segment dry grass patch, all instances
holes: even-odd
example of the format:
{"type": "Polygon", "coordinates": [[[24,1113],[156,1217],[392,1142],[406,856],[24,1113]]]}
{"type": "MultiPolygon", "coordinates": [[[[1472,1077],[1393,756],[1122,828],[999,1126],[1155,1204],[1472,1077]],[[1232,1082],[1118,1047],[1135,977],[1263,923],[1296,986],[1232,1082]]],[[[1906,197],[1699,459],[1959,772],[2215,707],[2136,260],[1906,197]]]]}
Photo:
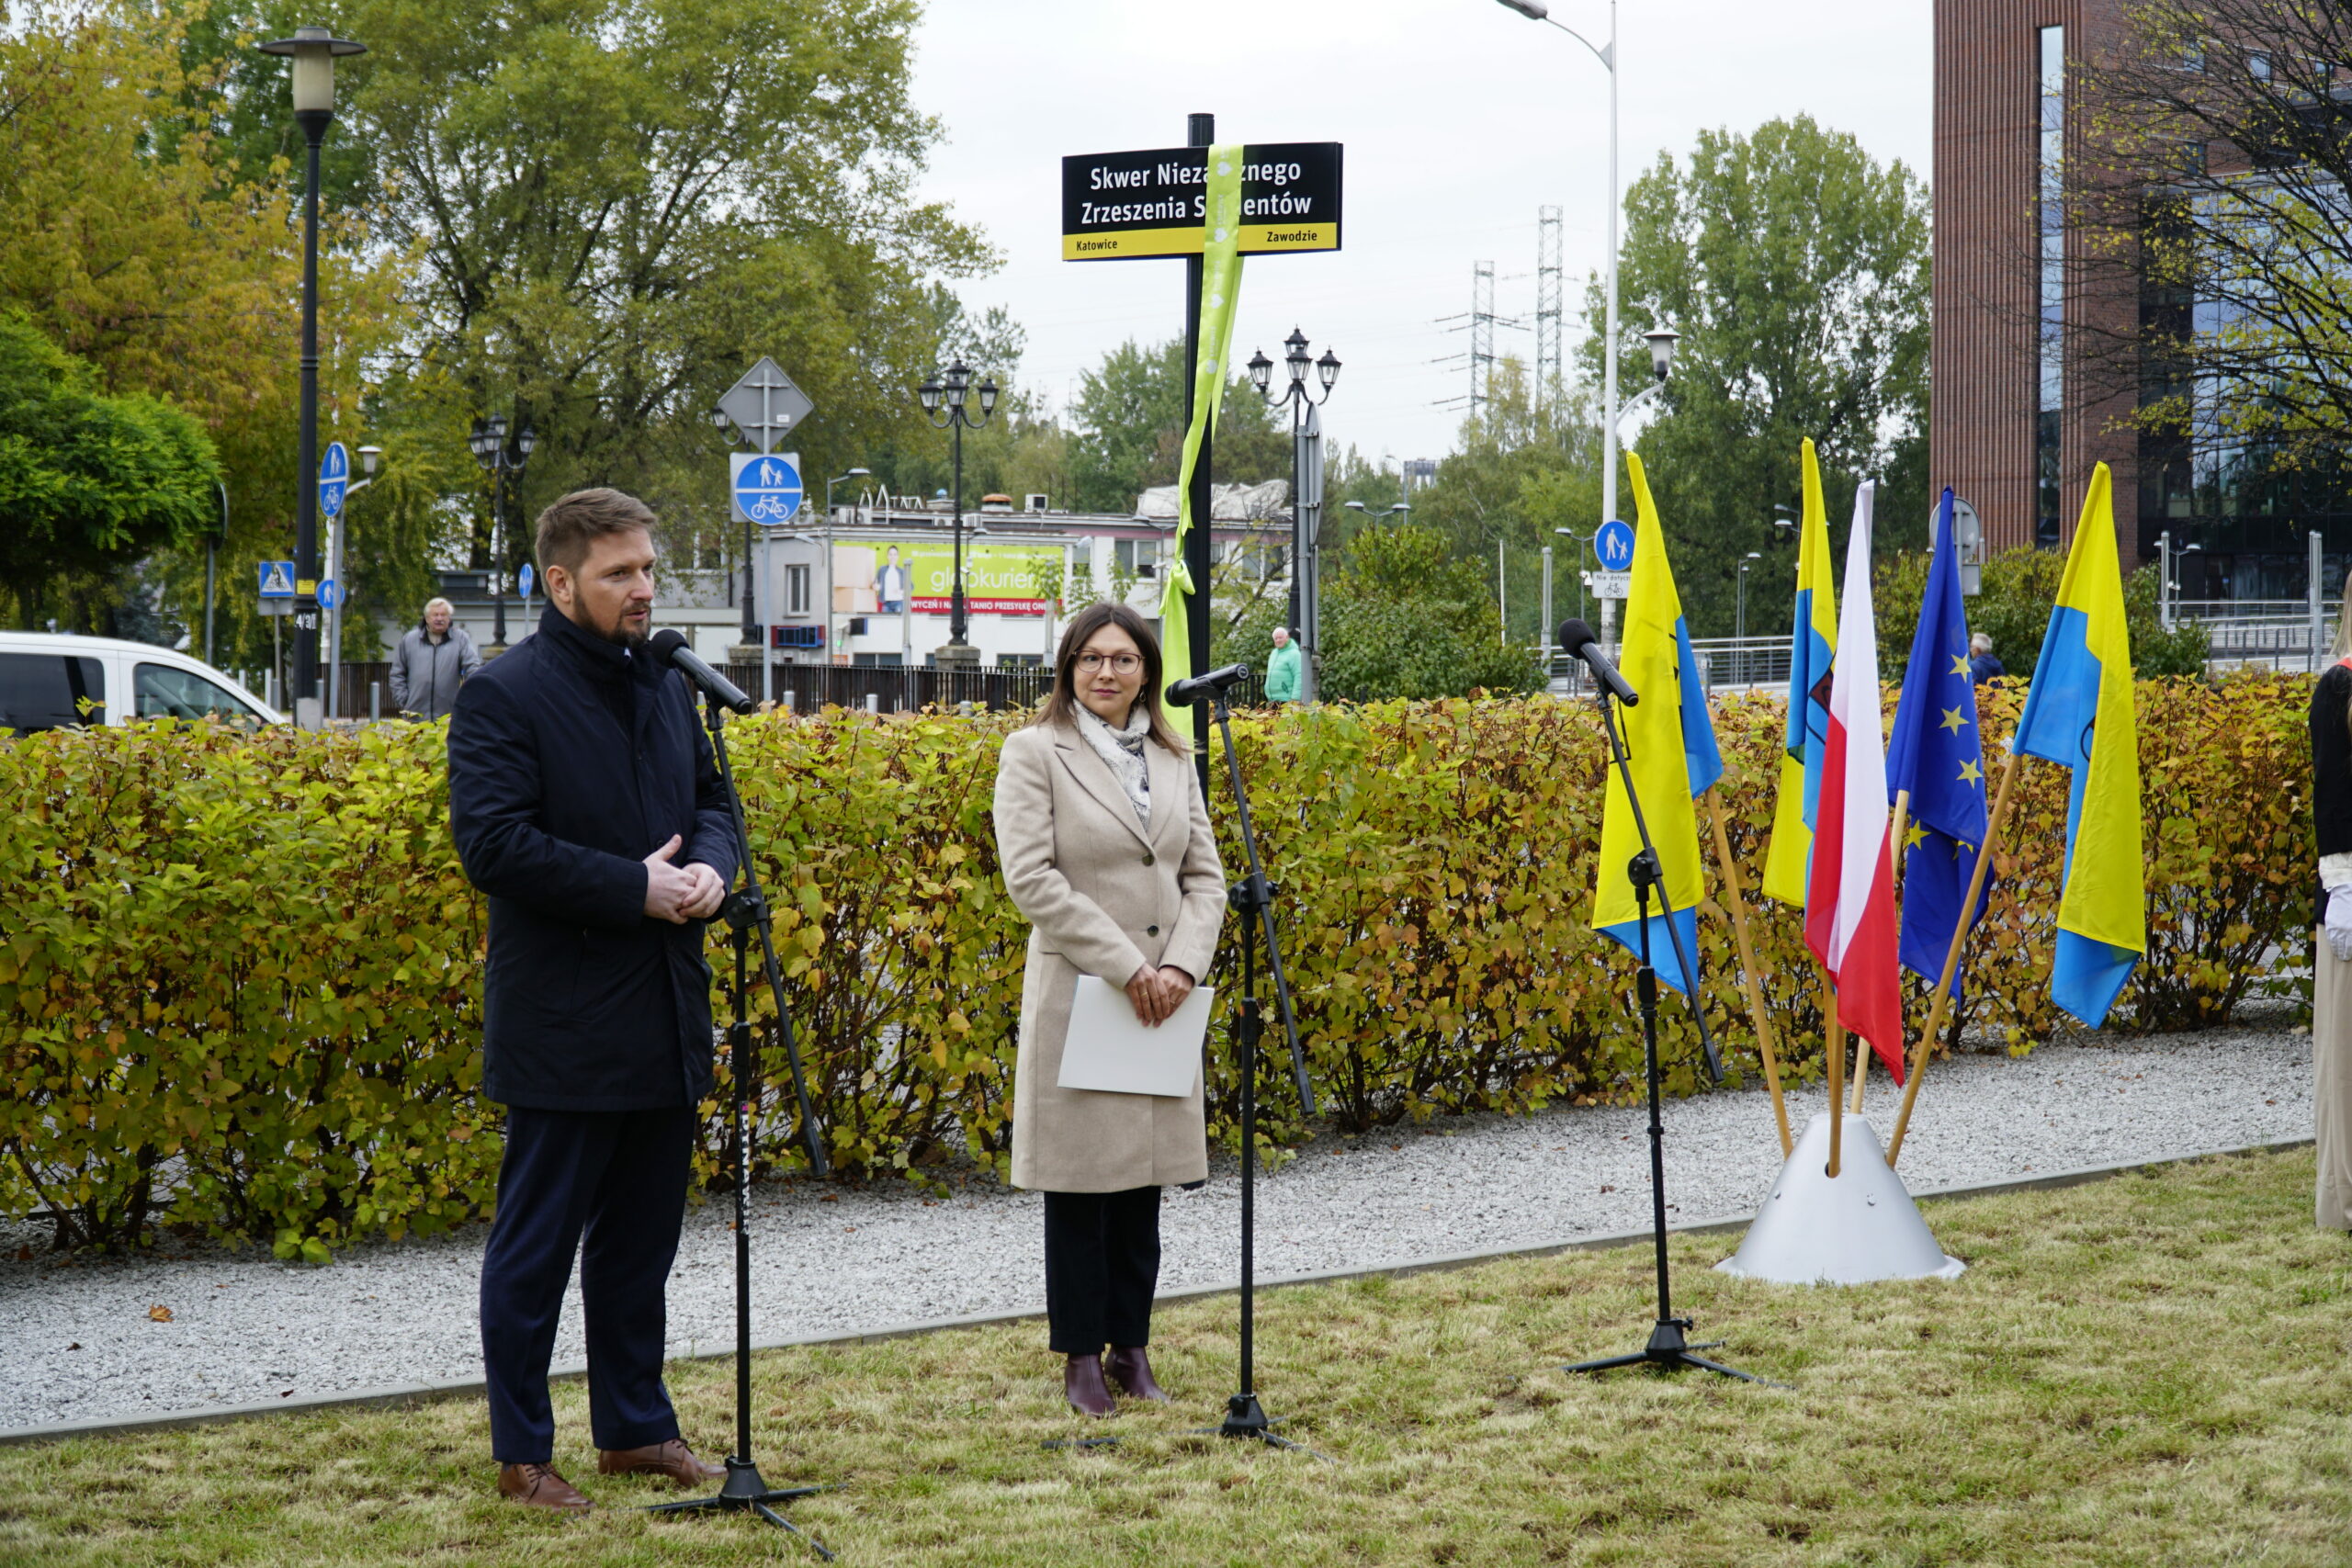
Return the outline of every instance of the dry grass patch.
{"type": "MultiPolygon", "coordinates": [[[[852,1563],[1202,1564],[1512,1563],[2105,1565],[2352,1562],[2352,1243],[2311,1228],[2309,1152],[2199,1163],[2086,1187],[1935,1205],[1928,1216],[1946,1249],[1972,1262],[1964,1279],[1836,1292],[1766,1287],[1710,1273],[1734,1237],[1678,1241],[1678,1292],[1734,1364],[1796,1384],[1794,1393],[1645,1371],[1570,1380],[1544,1368],[1639,1345],[1650,1308],[1647,1251],[1628,1249],[1271,1293],[1261,1301],[1260,1375],[1268,1406],[1335,1463],[1185,1433],[1214,1419],[1235,1374],[1230,1298],[1166,1312],[1155,1359],[1182,1404],[1086,1425],[1066,1413],[1038,1325],[765,1355],[756,1368],[762,1465],[772,1483],[820,1480],[841,1487],[791,1511],[852,1563]],[[1046,1451],[1046,1440],[1112,1430],[1127,1439],[1116,1449],[1046,1451]]],[[[630,1506],[673,1495],[655,1483],[595,1477],[582,1384],[559,1385],[560,1463],[601,1506],[587,1520],[552,1520],[495,1500],[479,1401],[254,1421],[123,1438],[0,1449],[0,1562],[74,1568],[182,1565],[762,1563],[815,1559],[741,1517],[656,1522],[630,1506]]],[[[725,1362],[677,1366],[672,1381],[690,1438],[715,1456],[730,1428],[731,1378],[725,1362]]]]}

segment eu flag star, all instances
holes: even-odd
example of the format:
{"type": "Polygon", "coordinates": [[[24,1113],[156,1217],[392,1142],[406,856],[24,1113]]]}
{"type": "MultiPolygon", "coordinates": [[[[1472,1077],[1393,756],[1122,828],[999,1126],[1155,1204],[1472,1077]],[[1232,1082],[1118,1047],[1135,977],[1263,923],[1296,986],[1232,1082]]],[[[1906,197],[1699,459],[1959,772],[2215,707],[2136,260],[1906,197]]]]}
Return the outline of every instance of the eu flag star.
{"type": "Polygon", "coordinates": [[[1943,709],[1943,716],[1939,727],[1957,734],[1966,722],[1958,708],[1943,709]]]}
{"type": "Polygon", "coordinates": [[[1966,759],[1962,761],[1959,782],[1973,784],[1981,784],[1982,778],[1981,771],[1976,761],[1973,759],[1966,759]]]}
{"type": "Polygon", "coordinates": [[[1964,654],[1955,654],[1950,674],[1965,677],[1970,674],[1969,663],[1964,654]]]}
{"type": "Polygon", "coordinates": [[[1926,829],[1915,823],[1906,828],[1904,847],[1905,852],[1925,842],[1927,836],[1926,829]]]}

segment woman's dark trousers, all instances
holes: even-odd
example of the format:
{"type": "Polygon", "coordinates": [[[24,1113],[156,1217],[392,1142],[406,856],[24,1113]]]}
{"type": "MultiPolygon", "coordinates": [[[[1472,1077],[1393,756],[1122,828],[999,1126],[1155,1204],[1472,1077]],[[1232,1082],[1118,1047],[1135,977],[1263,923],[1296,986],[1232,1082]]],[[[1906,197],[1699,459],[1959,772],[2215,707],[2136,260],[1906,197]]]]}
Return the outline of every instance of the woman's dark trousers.
{"type": "Polygon", "coordinates": [[[1046,1294],[1052,1351],[1070,1355],[1098,1354],[1106,1347],[1143,1347],[1148,1344],[1150,1313],[1160,1261],[1159,1214],[1161,1188],[1155,1185],[1113,1193],[1045,1192],[1046,1294]]]}

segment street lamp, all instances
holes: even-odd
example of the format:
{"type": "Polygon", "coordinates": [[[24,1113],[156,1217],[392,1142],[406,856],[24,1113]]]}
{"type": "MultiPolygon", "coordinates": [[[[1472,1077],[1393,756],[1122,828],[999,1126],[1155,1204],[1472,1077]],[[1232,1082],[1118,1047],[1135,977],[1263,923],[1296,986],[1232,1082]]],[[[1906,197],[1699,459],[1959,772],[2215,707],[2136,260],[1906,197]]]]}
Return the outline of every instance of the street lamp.
{"type": "MultiPolygon", "coordinates": [[[[743,647],[757,648],[761,639],[755,607],[755,580],[752,546],[752,523],[747,515],[742,521],[742,569],[741,640],[743,647]]],[[[740,439],[740,434],[732,429],[733,421],[723,408],[713,407],[707,415],[709,422],[732,446],[740,439]]],[[[767,650],[762,648],[760,657],[764,672],[767,650]]]]}
{"type": "Polygon", "coordinates": [[[1753,563],[1762,559],[1760,552],[1750,551],[1744,556],[1738,567],[1736,619],[1736,645],[1739,673],[1738,684],[1746,684],[1748,671],[1745,618],[1745,597],[1747,575],[1753,563]]]}
{"type": "Polygon", "coordinates": [[[960,650],[950,656],[950,662],[977,663],[977,655],[960,651],[968,648],[963,564],[963,516],[961,503],[961,450],[963,431],[985,426],[993,412],[1001,391],[991,378],[983,378],[975,389],[971,385],[972,372],[958,356],[944,372],[935,374],[917,389],[918,400],[933,428],[953,430],[953,512],[954,550],[949,649],[960,650]],[[970,413],[970,394],[976,390],[980,412],[977,419],[970,413]]]}
{"type": "Polygon", "coordinates": [[[291,58],[292,108],[307,142],[300,396],[296,575],[299,594],[308,582],[311,603],[297,602],[293,707],[298,727],[317,728],[321,721],[317,690],[319,628],[314,588],[319,575],[317,397],[318,393],[317,265],[321,145],[334,111],[334,61],[364,52],[362,44],[334,38],[324,27],[301,27],[292,38],[259,44],[262,53],[291,58]]]}
{"type": "Polygon", "coordinates": [[[1655,378],[1654,384],[1625,403],[1616,415],[1619,424],[1662,394],[1674,358],[1676,346],[1681,334],[1672,329],[1661,326],[1642,334],[1649,347],[1655,378]]]}
{"type": "MultiPolygon", "coordinates": [[[[1598,47],[1579,32],[1550,17],[1544,0],[1498,0],[1499,4],[1531,20],[1547,23],[1570,36],[1592,53],[1608,73],[1610,135],[1604,344],[1604,457],[1602,477],[1601,522],[1617,516],[1618,426],[1623,412],[1619,408],[1619,227],[1623,197],[1619,172],[1619,73],[1616,0],[1610,0],[1610,41],[1598,47]]],[[[1613,601],[1604,601],[1602,640],[1613,642],[1613,601]]],[[[1654,363],[1657,346],[1653,343],[1654,363]]]]}
{"type": "MultiPolygon", "coordinates": [[[[1294,633],[1304,637],[1306,618],[1302,612],[1306,558],[1310,547],[1305,511],[1301,503],[1303,444],[1300,427],[1307,408],[1328,402],[1342,364],[1328,347],[1318,360],[1309,359],[1309,343],[1296,326],[1285,341],[1288,383],[1277,397],[1270,388],[1272,364],[1260,349],[1249,363],[1249,373],[1261,398],[1272,405],[1290,408],[1293,426],[1293,471],[1291,487],[1293,531],[1287,621],[1294,633]],[[1316,371],[1323,392],[1318,398],[1308,388],[1306,378],[1310,367],[1316,371]]],[[[1302,661],[1301,701],[1314,700],[1314,649],[1310,644],[1302,661]]]]}
{"type": "Polygon", "coordinates": [[[520,475],[536,444],[536,432],[526,423],[509,442],[509,422],[501,414],[475,420],[468,443],[479,464],[491,474],[492,482],[492,542],[493,615],[493,648],[502,649],[506,645],[505,596],[507,568],[504,520],[505,475],[520,475]]]}
{"type": "Polygon", "coordinates": [[[1556,526],[1553,532],[1568,538],[1578,547],[1577,567],[1579,593],[1579,619],[1585,618],[1586,613],[1585,586],[1586,582],[1585,554],[1597,534],[1597,529],[1581,534],[1564,526],[1556,526]]]}

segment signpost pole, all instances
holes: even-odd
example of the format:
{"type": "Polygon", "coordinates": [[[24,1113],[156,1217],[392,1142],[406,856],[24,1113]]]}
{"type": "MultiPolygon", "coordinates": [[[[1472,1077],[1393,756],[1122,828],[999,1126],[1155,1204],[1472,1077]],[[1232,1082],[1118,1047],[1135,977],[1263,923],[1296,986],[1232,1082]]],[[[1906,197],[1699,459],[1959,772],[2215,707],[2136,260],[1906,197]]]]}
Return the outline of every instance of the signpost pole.
{"type": "MultiPolygon", "coordinates": [[[[1183,569],[1188,571],[1195,591],[1186,596],[1186,632],[1195,673],[1210,668],[1210,596],[1212,537],[1212,432],[1204,431],[1188,500],[1195,525],[1183,542],[1183,569]]],[[[1194,417],[1200,351],[1200,320],[1204,265],[1204,255],[1194,253],[1184,257],[1185,417],[1187,429],[1194,417]]],[[[1195,761],[1204,799],[1209,789],[1211,718],[1207,703],[1192,705],[1195,761]]],[[[1187,118],[1187,145],[1206,148],[1215,141],[1215,115],[1193,112],[1187,118]]]]}

